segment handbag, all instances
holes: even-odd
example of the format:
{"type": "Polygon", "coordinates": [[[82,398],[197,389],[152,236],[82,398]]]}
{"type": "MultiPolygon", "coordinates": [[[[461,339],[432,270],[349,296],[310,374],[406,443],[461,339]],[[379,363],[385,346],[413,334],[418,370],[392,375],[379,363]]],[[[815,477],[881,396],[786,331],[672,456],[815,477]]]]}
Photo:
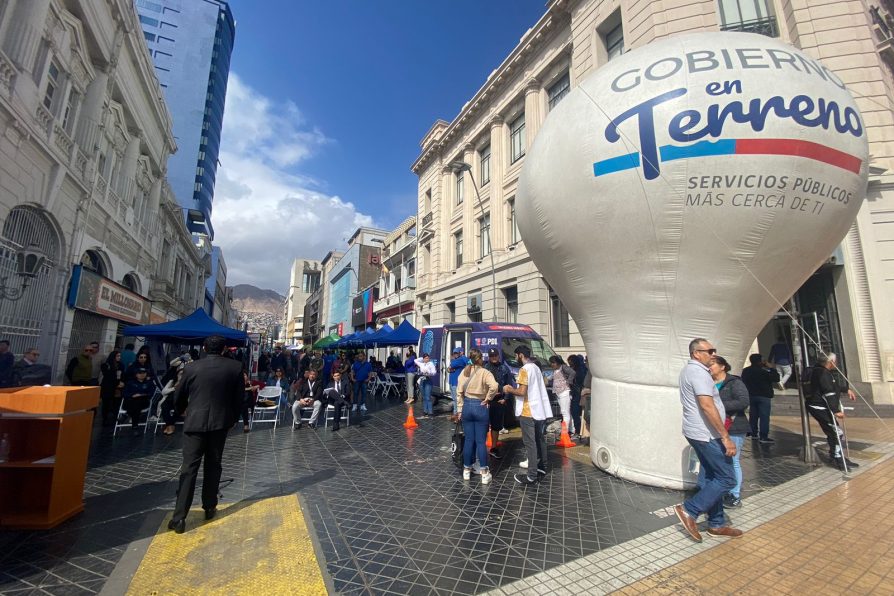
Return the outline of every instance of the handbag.
{"type": "Polygon", "coordinates": [[[465,438],[462,427],[462,423],[458,421],[455,425],[451,445],[451,455],[454,465],[460,468],[463,467],[463,455],[465,438]]]}

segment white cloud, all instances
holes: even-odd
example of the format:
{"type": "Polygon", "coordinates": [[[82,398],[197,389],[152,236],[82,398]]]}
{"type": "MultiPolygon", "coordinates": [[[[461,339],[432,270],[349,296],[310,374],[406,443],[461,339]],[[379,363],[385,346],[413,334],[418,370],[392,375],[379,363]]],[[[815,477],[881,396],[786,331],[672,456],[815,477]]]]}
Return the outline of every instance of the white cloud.
{"type": "Polygon", "coordinates": [[[360,213],[352,203],[319,191],[320,182],[294,171],[296,166],[331,142],[320,130],[308,126],[297,106],[289,101],[279,105],[245,84],[236,74],[231,72],[229,78],[220,156],[212,219],[215,230],[215,243],[223,248],[228,270],[228,285],[247,283],[284,293],[288,286],[291,263],[297,257],[319,259],[330,250],[343,248],[344,241],[357,227],[374,223],[371,216],[360,213]]]}

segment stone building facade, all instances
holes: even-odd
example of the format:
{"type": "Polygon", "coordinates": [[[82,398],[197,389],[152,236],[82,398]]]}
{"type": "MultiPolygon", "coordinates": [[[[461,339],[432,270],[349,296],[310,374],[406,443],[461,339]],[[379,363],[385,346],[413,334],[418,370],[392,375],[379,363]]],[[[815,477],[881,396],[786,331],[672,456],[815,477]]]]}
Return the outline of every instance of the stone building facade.
{"type": "Polygon", "coordinates": [[[41,361],[52,365],[58,382],[65,362],[88,341],[100,341],[102,356],[121,340],[124,324],[173,318],[201,304],[206,265],[199,250],[191,243],[165,176],[167,159],[176,148],[169,117],[131,0],[7,0],[0,2],[0,231],[0,269],[7,285],[16,286],[22,281],[16,270],[16,255],[30,248],[45,256],[44,264],[19,300],[0,299],[0,337],[10,340],[16,355],[32,345],[41,351],[41,361]]]}
{"type": "MultiPolygon", "coordinates": [[[[848,85],[863,114],[870,142],[871,172],[868,196],[852,229],[839,248],[787,304],[826,351],[839,352],[847,374],[857,387],[880,403],[894,403],[894,264],[894,139],[894,77],[894,2],[883,0],[668,0],[661,2],[638,2],[631,0],[551,0],[542,16],[450,122],[437,120],[421,142],[421,153],[411,168],[418,177],[419,258],[416,306],[420,325],[455,320],[507,320],[531,324],[561,353],[584,351],[583,343],[566,311],[529,258],[514,223],[514,200],[525,154],[547,114],[582,78],[622,53],[661,38],[689,32],[727,30],[753,32],[780,38],[818,59],[848,85]],[[473,179],[482,193],[478,203],[473,179]],[[466,162],[472,170],[457,166],[456,162],[466,162]]],[[[792,341],[786,316],[781,312],[756,339],[756,348],[766,353],[779,334],[792,341]]],[[[802,365],[810,365],[817,354],[813,346],[804,344],[802,365]]]]}

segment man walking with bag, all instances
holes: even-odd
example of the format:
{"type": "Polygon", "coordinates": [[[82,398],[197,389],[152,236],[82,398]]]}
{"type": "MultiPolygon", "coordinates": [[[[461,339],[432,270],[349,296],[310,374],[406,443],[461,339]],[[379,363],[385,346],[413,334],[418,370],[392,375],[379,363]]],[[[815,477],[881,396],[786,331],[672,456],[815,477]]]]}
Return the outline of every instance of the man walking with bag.
{"type": "Polygon", "coordinates": [[[204,457],[203,485],[201,498],[206,520],[212,519],[216,514],[219,484],[222,471],[221,461],[227,434],[237,420],[241,410],[244,387],[241,363],[223,356],[226,349],[226,340],[220,336],[209,336],[204,342],[205,357],[187,366],[175,392],[175,408],[178,415],[184,416],[183,460],[175,509],[168,528],[179,534],[185,532],[185,520],[193,500],[199,467],[204,457]]]}

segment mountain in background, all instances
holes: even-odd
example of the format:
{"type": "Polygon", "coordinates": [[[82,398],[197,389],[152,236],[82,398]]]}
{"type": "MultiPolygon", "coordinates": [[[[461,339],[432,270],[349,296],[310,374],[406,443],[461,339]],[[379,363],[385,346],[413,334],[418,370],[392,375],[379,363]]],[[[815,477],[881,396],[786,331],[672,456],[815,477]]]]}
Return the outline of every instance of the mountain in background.
{"type": "Polygon", "coordinates": [[[266,313],[280,317],[282,316],[285,297],[272,290],[259,288],[248,284],[241,284],[233,286],[233,297],[232,304],[235,309],[243,313],[266,313]]]}

